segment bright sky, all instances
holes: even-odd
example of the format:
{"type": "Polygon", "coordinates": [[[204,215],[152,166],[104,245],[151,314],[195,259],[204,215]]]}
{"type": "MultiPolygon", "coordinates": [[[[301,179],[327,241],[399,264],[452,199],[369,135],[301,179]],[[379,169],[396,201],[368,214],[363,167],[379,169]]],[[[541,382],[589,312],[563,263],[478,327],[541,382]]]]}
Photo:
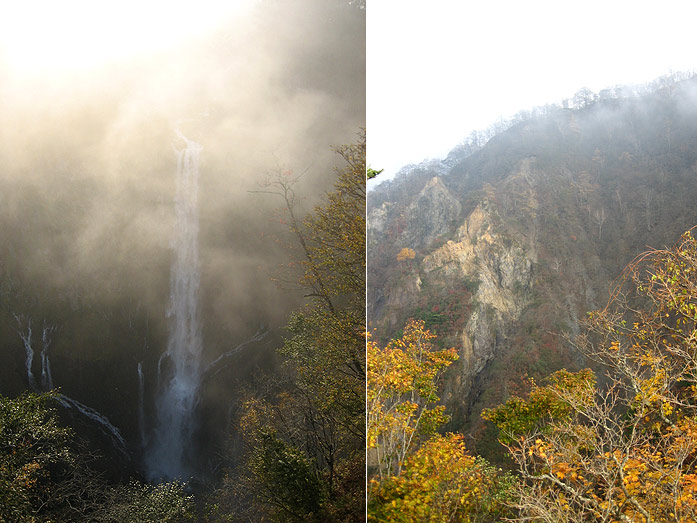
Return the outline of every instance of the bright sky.
{"type": "Polygon", "coordinates": [[[161,51],[213,28],[227,17],[250,7],[254,0],[199,0],[195,2],[179,0],[121,0],[117,1],[73,0],[20,0],[11,2],[3,2],[0,20],[0,61],[9,69],[10,74],[39,77],[90,69],[110,62],[128,60],[137,55],[161,51]]]}
{"type": "Polygon", "coordinates": [[[617,0],[570,2],[548,1],[376,0],[369,3],[367,11],[367,106],[368,164],[386,170],[376,181],[391,177],[402,166],[444,156],[473,130],[484,129],[501,117],[510,117],[519,111],[569,98],[583,86],[596,92],[612,85],[643,83],[673,71],[697,70],[694,24],[697,5],[689,1],[650,2],[617,0]]]}

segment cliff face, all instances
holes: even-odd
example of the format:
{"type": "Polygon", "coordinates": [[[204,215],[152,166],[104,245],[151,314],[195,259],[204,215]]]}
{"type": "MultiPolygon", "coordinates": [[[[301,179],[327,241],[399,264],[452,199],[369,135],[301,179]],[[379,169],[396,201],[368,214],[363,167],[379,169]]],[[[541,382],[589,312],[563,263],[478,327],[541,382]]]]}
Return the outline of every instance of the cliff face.
{"type": "Polygon", "coordinates": [[[468,280],[477,282],[475,291],[471,297],[470,315],[462,332],[458,333],[462,370],[462,382],[469,383],[493,357],[498,343],[512,324],[519,319],[521,313],[530,300],[532,280],[532,262],[535,254],[512,240],[504,240],[505,234],[496,226],[487,204],[481,204],[466,218],[455,234],[454,238],[423,258],[421,267],[429,279],[439,280],[444,287],[450,286],[452,282],[464,277],[468,280]]]}
{"type": "Polygon", "coordinates": [[[446,377],[444,397],[455,417],[453,428],[476,427],[480,408],[501,401],[525,385],[528,376],[540,378],[562,366],[574,368],[585,363],[563,342],[563,334],[577,334],[586,312],[605,304],[611,282],[631,259],[649,246],[671,245],[684,230],[697,223],[697,210],[693,204],[697,194],[697,120],[684,117],[695,112],[695,82],[685,82],[667,93],[660,90],[637,97],[596,102],[575,110],[559,109],[521,123],[496,136],[475,153],[440,166],[425,164],[403,173],[399,179],[382,185],[369,194],[368,225],[368,322],[383,342],[396,335],[409,317],[421,318],[437,335],[440,346],[457,346],[461,357],[446,377]],[[404,247],[415,250],[414,260],[397,260],[397,254],[404,247]]]}
{"type": "Polygon", "coordinates": [[[429,180],[417,197],[408,207],[406,213],[407,218],[406,227],[401,239],[406,244],[411,244],[420,248],[432,244],[435,239],[448,232],[452,221],[457,219],[461,211],[461,205],[441,181],[440,177],[436,176],[429,180]]]}

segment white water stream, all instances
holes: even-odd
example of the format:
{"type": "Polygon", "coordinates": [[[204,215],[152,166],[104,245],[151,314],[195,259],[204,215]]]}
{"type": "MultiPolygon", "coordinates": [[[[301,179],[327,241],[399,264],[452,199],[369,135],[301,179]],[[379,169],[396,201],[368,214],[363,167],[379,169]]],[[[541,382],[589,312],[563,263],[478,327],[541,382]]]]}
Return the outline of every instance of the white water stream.
{"type": "Polygon", "coordinates": [[[177,130],[178,135],[184,142],[186,147],[177,151],[178,159],[175,209],[176,215],[175,232],[173,241],[174,257],[170,278],[170,301],[167,314],[170,319],[170,330],[167,349],[160,359],[158,370],[159,393],[156,402],[157,416],[152,447],[147,454],[146,463],[150,479],[187,479],[190,474],[187,457],[194,428],[194,416],[201,379],[201,361],[202,341],[198,302],[200,275],[198,240],[199,227],[198,206],[199,157],[202,146],[186,138],[177,130]]]}
{"type": "MultiPolygon", "coordinates": [[[[34,350],[32,346],[32,322],[30,317],[27,321],[26,331],[18,330],[18,333],[24,344],[26,356],[25,362],[28,382],[31,390],[38,392],[46,392],[54,389],[48,349],[51,344],[51,335],[55,329],[55,326],[44,323],[42,331],[41,370],[40,388],[37,383],[32,370],[34,355],[34,350]]],[[[64,407],[68,409],[74,409],[92,421],[97,423],[104,434],[111,438],[115,448],[128,458],[128,453],[126,449],[126,443],[118,428],[111,423],[108,418],[90,407],[61,393],[57,395],[57,401],[64,407]]],[[[20,328],[24,317],[15,315],[20,328]]]]}

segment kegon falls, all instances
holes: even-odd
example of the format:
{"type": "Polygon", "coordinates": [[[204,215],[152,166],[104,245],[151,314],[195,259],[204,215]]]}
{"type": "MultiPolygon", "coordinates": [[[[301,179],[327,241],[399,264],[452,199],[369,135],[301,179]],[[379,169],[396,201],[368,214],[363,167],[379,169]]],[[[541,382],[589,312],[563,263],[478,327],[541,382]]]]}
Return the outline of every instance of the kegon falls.
{"type": "Polygon", "coordinates": [[[198,188],[199,178],[199,157],[202,147],[197,143],[188,139],[177,130],[177,134],[185,146],[177,152],[176,192],[175,203],[176,218],[173,242],[174,256],[171,272],[170,304],[166,313],[170,321],[167,349],[159,360],[157,369],[158,389],[156,401],[156,420],[151,447],[147,451],[146,458],[147,472],[151,479],[186,479],[188,472],[187,459],[192,457],[187,453],[194,428],[194,417],[201,377],[201,367],[202,337],[199,310],[200,267],[198,238],[199,234],[198,188]]]}

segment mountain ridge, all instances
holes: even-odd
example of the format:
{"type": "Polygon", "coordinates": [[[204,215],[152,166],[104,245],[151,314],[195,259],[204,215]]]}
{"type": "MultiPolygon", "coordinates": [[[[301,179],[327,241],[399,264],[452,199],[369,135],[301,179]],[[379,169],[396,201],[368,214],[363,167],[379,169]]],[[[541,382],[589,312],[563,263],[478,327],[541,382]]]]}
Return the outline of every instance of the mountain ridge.
{"type": "Polygon", "coordinates": [[[380,340],[395,337],[408,317],[420,317],[438,336],[440,346],[457,346],[461,357],[446,376],[444,400],[454,414],[450,427],[478,434],[485,429],[478,415],[482,408],[496,404],[525,387],[529,377],[540,378],[561,367],[577,368],[585,363],[563,340],[564,333],[576,334],[587,311],[603,306],[611,283],[632,258],[648,247],[671,246],[697,219],[694,203],[697,192],[697,78],[658,81],[652,89],[623,97],[621,88],[601,96],[584,91],[572,108],[550,106],[515,122],[480,146],[478,142],[457,148],[449,156],[448,164],[425,162],[370,191],[368,207],[368,323],[380,340]],[[398,260],[397,255],[404,248],[414,249],[414,258],[398,260]]]}

